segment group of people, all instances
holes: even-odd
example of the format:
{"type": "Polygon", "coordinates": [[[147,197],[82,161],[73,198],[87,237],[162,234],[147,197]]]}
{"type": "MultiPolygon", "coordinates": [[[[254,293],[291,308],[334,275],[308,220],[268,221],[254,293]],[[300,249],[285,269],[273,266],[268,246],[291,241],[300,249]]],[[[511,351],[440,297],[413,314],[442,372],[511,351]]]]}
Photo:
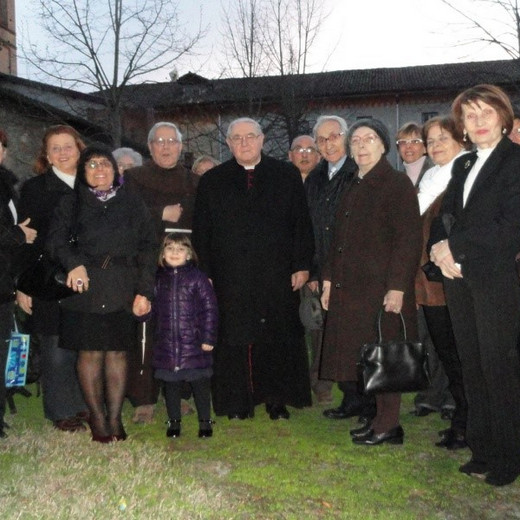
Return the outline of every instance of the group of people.
{"type": "MultiPolygon", "coordinates": [[[[45,416],[61,429],[76,431],[88,420],[93,440],[106,443],[127,438],[120,416],[126,395],[139,412],[150,417],[162,386],[168,414],[167,437],[181,435],[182,399],[194,395],[201,437],[212,436],[211,401],[216,415],[239,421],[254,416],[256,406],[263,403],[271,420],[290,419],[289,406],[299,408],[312,405],[312,392],[319,404],[332,403],[332,385],[336,381],[343,395],[340,405],[322,412],[330,420],[359,416],[360,426],[350,431],[354,445],[403,444],[404,432],[399,420],[401,395],[393,392],[366,396],[356,370],[362,345],[376,338],[376,316],[384,310],[383,337],[399,337],[402,315],[409,337],[429,344],[433,388],[416,398],[416,416],[439,410],[451,422],[436,445],[452,450],[470,447],[472,458],[459,469],[497,486],[512,483],[520,473],[520,366],[518,344],[520,329],[520,286],[514,260],[520,251],[520,147],[514,143],[513,110],[507,95],[497,87],[482,84],[458,95],[450,115],[432,118],[421,127],[413,122],[400,128],[395,140],[405,171],[396,171],[385,158],[393,145],[387,127],[377,119],[361,119],[349,127],[343,118],[333,115],[319,116],[311,135],[298,136],[291,144],[288,162],[275,159],[263,153],[264,133],[255,119],[239,118],[229,124],[226,139],[233,158],[219,165],[205,156],[189,171],[179,163],[183,136],[174,123],[158,122],[147,135],[151,158],[143,164],[127,148],[113,153],[101,145],[86,146],[70,126],[52,127],[45,133],[37,163],[39,175],[24,183],[18,202],[12,177],[1,170],[1,243],[7,266],[44,250],[64,266],[75,295],[48,306],[18,291],[17,304],[33,318],[33,329],[43,347],[42,379],[45,416]],[[300,302],[309,297],[321,302],[320,321],[310,332],[310,368],[304,328],[299,313],[300,302]]],[[[0,316],[2,338],[7,338],[12,324],[14,290],[8,271],[2,273],[0,316]]]]}

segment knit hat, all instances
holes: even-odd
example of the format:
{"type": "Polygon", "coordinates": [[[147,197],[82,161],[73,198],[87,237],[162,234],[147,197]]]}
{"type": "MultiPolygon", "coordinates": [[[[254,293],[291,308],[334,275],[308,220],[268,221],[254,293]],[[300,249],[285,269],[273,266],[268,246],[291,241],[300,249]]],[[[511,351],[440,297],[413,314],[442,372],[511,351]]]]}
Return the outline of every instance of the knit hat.
{"type": "Polygon", "coordinates": [[[390,149],[390,139],[388,130],[384,124],[380,120],[370,118],[372,119],[367,119],[357,120],[350,128],[348,134],[348,142],[350,142],[353,134],[358,128],[363,127],[367,127],[373,130],[378,136],[381,140],[385,148],[384,155],[388,153],[390,149]]]}

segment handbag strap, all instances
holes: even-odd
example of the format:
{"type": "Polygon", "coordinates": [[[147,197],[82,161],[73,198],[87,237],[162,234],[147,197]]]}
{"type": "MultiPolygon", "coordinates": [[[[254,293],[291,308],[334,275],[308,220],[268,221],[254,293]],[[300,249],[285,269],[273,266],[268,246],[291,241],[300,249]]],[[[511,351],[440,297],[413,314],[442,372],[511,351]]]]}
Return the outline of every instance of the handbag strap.
{"type": "Polygon", "coordinates": [[[13,315],[13,327],[14,327],[13,331],[18,334],[19,332],[18,326],[17,323],[16,315],[14,313],[13,315]]]}
{"type": "MultiPolygon", "coordinates": [[[[382,329],[381,325],[382,319],[384,313],[384,309],[385,308],[381,307],[378,313],[377,321],[378,339],[379,343],[383,343],[382,334],[382,329]]],[[[406,326],[405,323],[404,318],[401,312],[399,312],[399,314],[401,321],[401,329],[403,334],[403,338],[406,342],[407,338],[406,326]]]]}

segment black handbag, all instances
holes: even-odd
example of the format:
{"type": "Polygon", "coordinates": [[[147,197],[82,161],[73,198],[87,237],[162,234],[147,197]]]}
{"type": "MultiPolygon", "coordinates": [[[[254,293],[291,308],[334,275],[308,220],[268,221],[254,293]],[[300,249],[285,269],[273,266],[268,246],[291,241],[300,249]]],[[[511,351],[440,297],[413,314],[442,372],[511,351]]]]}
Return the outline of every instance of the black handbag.
{"type": "Polygon", "coordinates": [[[17,276],[15,278],[15,283],[16,289],[30,296],[46,301],[60,300],[76,294],[72,289],[66,285],[67,278],[67,274],[61,265],[49,257],[48,253],[42,252],[34,262],[17,276]]]}
{"type": "Polygon", "coordinates": [[[427,350],[421,342],[407,340],[405,321],[400,312],[403,339],[384,342],[382,338],[381,323],[384,310],[382,309],[378,313],[377,322],[378,342],[365,344],[362,348],[360,365],[365,393],[370,394],[393,392],[401,393],[406,392],[414,392],[428,388],[430,384],[427,350]]]}

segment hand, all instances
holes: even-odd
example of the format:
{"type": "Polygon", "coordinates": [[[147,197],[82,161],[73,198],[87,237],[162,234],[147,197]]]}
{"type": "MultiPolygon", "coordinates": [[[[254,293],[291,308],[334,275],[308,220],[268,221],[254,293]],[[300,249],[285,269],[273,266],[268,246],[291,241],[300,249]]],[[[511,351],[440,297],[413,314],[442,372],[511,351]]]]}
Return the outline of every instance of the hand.
{"type": "Polygon", "coordinates": [[[401,312],[403,303],[403,298],[404,292],[396,290],[389,290],[384,297],[383,304],[386,312],[393,312],[397,314],[401,312]]]}
{"type": "Polygon", "coordinates": [[[319,282],[317,281],[309,281],[311,282],[307,282],[307,286],[312,293],[314,293],[318,291],[319,289],[319,282]]]}
{"type": "Polygon", "coordinates": [[[179,202],[178,204],[165,206],[163,210],[162,217],[162,221],[167,221],[175,223],[178,222],[183,212],[183,208],[179,202]]]}
{"type": "Polygon", "coordinates": [[[331,282],[327,280],[323,280],[323,287],[322,294],[320,299],[322,307],[325,311],[328,311],[330,294],[331,282]]]}
{"type": "Polygon", "coordinates": [[[291,284],[293,291],[297,291],[303,287],[303,286],[307,281],[309,277],[309,271],[300,271],[293,273],[291,276],[291,284]]]}
{"type": "Polygon", "coordinates": [[[203,343],[201,349],[206,352],[212,351],[214,347],[212,345],[206,344],[203,343]]]}
{"type": "Polygon", "coordinates": [[[431,249],[430,256],[431,261],[440,268],[443,275],[447,278],[451,279],[463,277],[460,268],[456,263],[450,249],[448,240],[443,240],[433,245],[431,249]]]}
{"type": "Polygon", "coordinates": [[[37,236],[37,232],[35,229],[28,227],[31,220],[32,219],[28,218],[26,220],[18,225],[24,233],[25,235],[25,239],[26,243],[31,244],[34,242],[37,236]]]}
{"type": "Polygon", "coordinates": [[[86,269],[82,264],[72,270],[68,273],[67,282],[67,286],[71,288],[76,292],[81,293],[89,289],[89,280],[86,269]]]}
{"type": "Polygon", "coordinates": [[[16,302],[19,307],[26,313],[30,315],[32,314],[32,297],[23,293],[17,290],[16,295],[16,302]]]}
{"type": "Polygon", "coordinates": [[[135,315],[140,317],[151,312],[151,304],[150,300],[146,297],[141,295],[136,295],[134,299],[133,306],[132,310],[135,315]]]}

